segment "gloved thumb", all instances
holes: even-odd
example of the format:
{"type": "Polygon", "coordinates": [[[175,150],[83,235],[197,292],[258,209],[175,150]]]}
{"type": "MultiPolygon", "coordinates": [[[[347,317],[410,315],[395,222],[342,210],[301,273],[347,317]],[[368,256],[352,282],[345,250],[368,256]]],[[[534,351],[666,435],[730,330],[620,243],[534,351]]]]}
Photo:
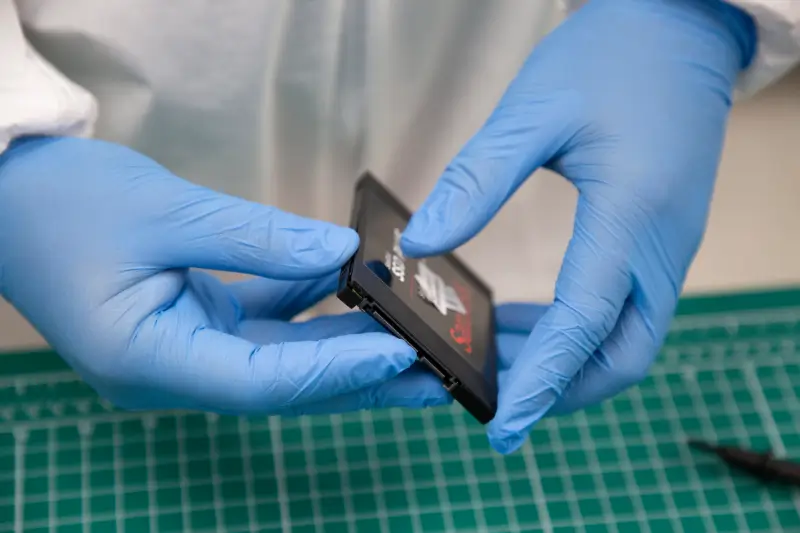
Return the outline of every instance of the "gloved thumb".
{"type": "Polygon", "coordinates": [[[358,245],[358,235],[350,229],[284,212],[273,207],[222,194],[178,180],[168,191],[161,191],[174,197],[170,207],[158,221],[159,227],[155,229],[160,237],[159,256],[167,258],[170,268],[200,268],[249,274],[278,279],[307,279],[321,277],[338,269],[355,251],[358,245]]]}
{"type": "Polygon", "coordinates": [[[447,167],[427,199],[411,219],[402,237],[401,245],[405,253],[411,257],[423,257],[453,250],[475,236],[491,219],[523,182],[538,168],[553,158],[572,135],[575,128],[573,98],[564,93],[549,91],[547,98],[539,98],[528,89],[522,94],[513,84],[480,131],[468,142],[447,167]]]}

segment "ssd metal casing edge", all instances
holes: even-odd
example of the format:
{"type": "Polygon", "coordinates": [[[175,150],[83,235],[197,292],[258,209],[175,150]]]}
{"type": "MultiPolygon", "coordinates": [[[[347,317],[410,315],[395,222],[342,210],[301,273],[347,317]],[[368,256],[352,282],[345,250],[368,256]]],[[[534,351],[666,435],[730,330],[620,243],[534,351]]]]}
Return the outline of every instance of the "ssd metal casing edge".
{"type": "MultiPolygon", "coordinates": [[[[475,290],[480,291],[490,304],[490,316],[486,346],[479,347],[487,351],[483,371],[480,372],[400,299],[365,263],[363,248],[361,244],[355,254],[341,269],[338,286],[337,297],[350,308],[357,307],[371,315],[389,331],[410,344],[418,354],[418,358],[436,374],[453,397],[458,402],[482,424],[488,423],[495,415],[497,404],[497,379],[494,319],[491,289],[452,253],[441,255],[475,290]]],[[[370,172],[364,172],[357,183],[351,216],[350,225],[361,237],[365,233],[368,221],[364,220],[364,201],[368,195],[376,195],[386,204],[408,221],[412,213],[394,197],[370,172]]]]}

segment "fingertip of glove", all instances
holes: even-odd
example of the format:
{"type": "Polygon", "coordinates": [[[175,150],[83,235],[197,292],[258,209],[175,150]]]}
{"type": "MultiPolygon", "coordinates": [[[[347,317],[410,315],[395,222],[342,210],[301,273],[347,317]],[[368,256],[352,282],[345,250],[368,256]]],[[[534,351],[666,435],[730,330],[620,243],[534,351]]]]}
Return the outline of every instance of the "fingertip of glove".
{"type": "Polygon", "coordinates": [[[401,237],[400,246],[404,253],[410,257],[421,257],[433,255],[441,252],[444,247],[443,236],[454,217],[448,215],[450,208],[449,195],[441,192],[434,192],[415,214],[411,218],[401,237]]]}
{"type": "Polygon", "coordinates": [[[413,387],[412,392],[416,393],[413,402],[409,407],[427,408],[433,408],[452,404],[454,400],[452,396],[444,387],[440,380],[426,369],[422,369],[420,378],[407,383],[413,387]]]}
{"type": "Polygon", "coordinates": [[[309,228],[303,229],[295,236],[290,236],[293,260],[304,265],[303,273],[315,276],[332,272],[340,268],[356,253],[359,243],[358,234],[352,229],[322,222],[320,226],[313,225],[309,228]]]}
{"type": "Polygon", "coordinates": [[[445,391],[439,394],[441,395],[431,397],[425,405],[425,407],[435,407],[451,405],[454,403],[454,399],[450,393],[448,393],[442,386],[442,391],[445,391]]]}
{"type": "Polygon", "coordinates": [[[353,229],[334,225],[329,225],[325,237],[325,249],[330,252],[338,260],[347,260],[356,252],[359,242],[358,234],[353,229]]]}
{"type": "Polygon", "coordinates": [[[449,248],[447,240],[441,236],[442,228],[436,228],[416,229],[409,224],[409,226],[400,238],[400,247],[404,255],[408,257],[417,259],[436,255],[447,252],[449,248]]]}
{"type": "Polygon", "coordinates": [[[490,446],[499,453],[505,455],[510,454],[518,450],[524,444],[527,433],[511,432],[501,429],[497,427],[494,420],[490,425],[488,433],[488,438],[490,446]]]}
{"type": "Polygon", "coordinates": [[[504,454],[509,454],[514,452],[520,448],[524,443],[531,429],[535,423],[539,421],[541,417],[538,413],[531,416],[508,416],[500,411],[489,424],[487,434],[490,445],[499,453],[504,454]]]}
{"type": "Polygon", "coordinates": [[[440,387],[443,392],[427,390],[423,390],[418,394],[409,395],[405,394],[389,398],[383,404],[384,407],[394,407],[414,409],[420,409],[440,407],[452,404],[453,400],[452,396],[443,389],[445,388],[440,387]]]}
{"type": "Polygon", "coordinates": [[[425,408],[432,408],[451,404],[453,400],[452,396],[443,386],[442,382],[425,367],[416,362],[412,367],[401,372],[399,376],[380,385],[377,390],[376,403],[382,407],[396,407],[416,409],[425,408]]]}
{"type": "Polygon", "coordinates": [[[522,446],[524,442],[524,438],[520,437],[514,437],[505,440],[499,441],[490,441],[490,443],[495,450],[499,453],[505,455],[509,455],[517,451],[522,446]]]}
{"type": "Polygon", "coordinates": [[[430,247],[425,241],[424,232],[419,228],[424,222],[418,222],[416,218],[412,218],[407,227],[401,236],[400,245],[402,252],[409,257],[415,258],[424,256],[430,247]]]}
{"type": "MultiPolygon", "coordinates": [[[[257,268],[261,276],[282,279],[307,279],[324,275],[333,272],[347,262],[355,253],[359,244],[358,235],[353,229],[276,210],[270,210],[271,216],[267,218],[267,222],[257,221],[257,229],[267,236],[248,246],[246,250],[249,258],[250,248],[256,248],[261,257],[266,257],[266,263],[262,261],[257,268]]],[[[255,230],[251,228],[246,231],[248,236],[238,240],[247,241],[255,230]]]]}
{"type": "Polygon", "coordinates": [[[366,333],[361,335],[369,345],[379,351],[398,373],[412,366],[417,359],[416,351],[406,342],[388,333],[366,333]]]}
{"type": "Polygon", "coordinates": [[[401,238],[400,245],[403,254],[411,258],[421,258],[430,255],[430,247],[423,243],[418,242],[414,236],[409,237],[404,234],[401,238]]]}

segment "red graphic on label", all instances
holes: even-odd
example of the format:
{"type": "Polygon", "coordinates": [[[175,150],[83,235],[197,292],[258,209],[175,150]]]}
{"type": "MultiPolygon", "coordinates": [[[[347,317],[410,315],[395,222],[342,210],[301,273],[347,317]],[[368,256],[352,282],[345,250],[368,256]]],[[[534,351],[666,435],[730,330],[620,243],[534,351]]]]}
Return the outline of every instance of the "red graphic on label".
{"type": "Polygon", "coordinates": [[[450,334],[452,339],[463,348],[466,353],[471,354],[472,350],[472,334],[471,311],[471,302],[468,288],[455,281],[453,287],[461,300],[465,309],[465,314],[455,313],[454,325],[450,329],[450,334]]]}

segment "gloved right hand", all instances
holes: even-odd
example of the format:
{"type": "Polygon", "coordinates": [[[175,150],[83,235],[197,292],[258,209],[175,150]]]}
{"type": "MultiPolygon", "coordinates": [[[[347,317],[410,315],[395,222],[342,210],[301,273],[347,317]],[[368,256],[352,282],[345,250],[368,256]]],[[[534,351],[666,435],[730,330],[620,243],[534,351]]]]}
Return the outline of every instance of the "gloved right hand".
{"type": "MultiPolygon", "coordinates": [[[[476,235],[535,171],[545,166],[566,178],[578,190],[573,232],[555,285],[553,305],[532,325],[539,310],[534,307],[505,308],[519,314],[518,322],[531,324],[525,344],[502,342],[497,413],[488,428],[489,441],[500,453],[510,453],[521,447],[533,425],[546,416],[570,413],[609,399],[645,378],[666,337],[684,281],[703,238],[736,81],[753,57],[757,40],[755,23],[747,13],[721,0],[591,0],[537,44],[480,132],[475,134],[447,167],[430,196],[412,218],[400,244],[408,257],[426,257],[455,249],[476,235]]],[[[510,329],[498,319],[499,332],[510,329]]]]}
{"type": "Polygon", "coordinates": [[[419,407],[450,402],[451,398],[432,375],[411,365],[417,358],[412,349],[362,313],[322,317],[298,324],[287,321],[334,290],[338,270],[356,249],[358,237],[351,230],[303,218],[211,191],[178,178],[152,160],[126,148],[101,141],[66,138],[34,138],[15,142],[0,158],[0,294],[13,304],[91,387],[120,407],[131,409],[183,408],[235,414],[268,414],[329,413],[381,406],[419,407]],[[194,267],[259,275],[255,280],[227,285],[194,267]]]}

